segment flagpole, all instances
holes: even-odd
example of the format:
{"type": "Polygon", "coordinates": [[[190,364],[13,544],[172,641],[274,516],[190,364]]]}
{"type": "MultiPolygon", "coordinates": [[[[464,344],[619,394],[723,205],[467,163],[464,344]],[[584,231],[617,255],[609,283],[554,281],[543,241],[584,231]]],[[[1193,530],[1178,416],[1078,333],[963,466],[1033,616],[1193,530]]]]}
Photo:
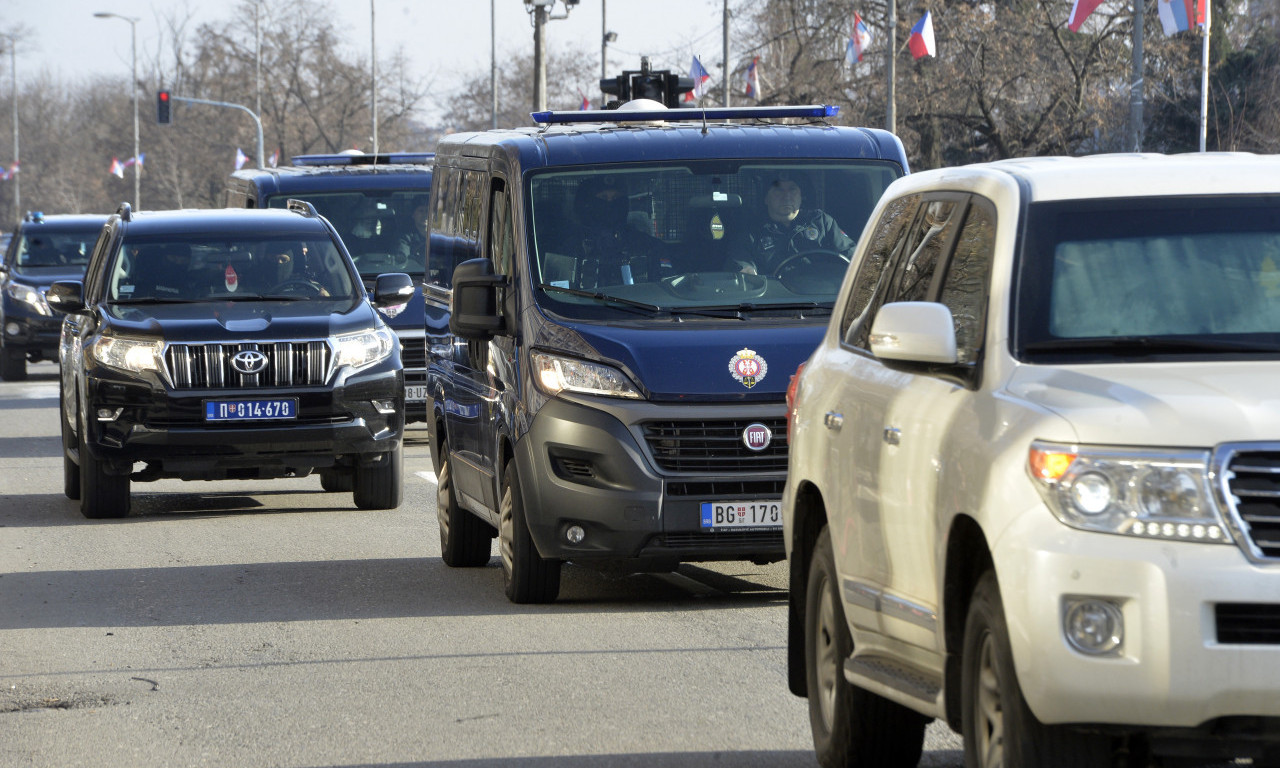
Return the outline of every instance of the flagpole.
{"type": "Polygon", "coordinates": [[[886,75],[887,79],[886,122],[885,129],[892,133],[896,133],[896,90],[895,86],[896,24],[896,0],[888,0],[886,15],[886,75]]]}
{"type": "Polygon", "coordinates": [[[1201,110],[1199,132],[1199,151],[1202,153],[1206,151],[1207,137],[1207,121],[1209,74],[1209,56],[1211,17],[1211,0],[1198,0],[1203,3],[1204,21],[1201,62],[1202,66],[1201,91],[1201,110]]]}

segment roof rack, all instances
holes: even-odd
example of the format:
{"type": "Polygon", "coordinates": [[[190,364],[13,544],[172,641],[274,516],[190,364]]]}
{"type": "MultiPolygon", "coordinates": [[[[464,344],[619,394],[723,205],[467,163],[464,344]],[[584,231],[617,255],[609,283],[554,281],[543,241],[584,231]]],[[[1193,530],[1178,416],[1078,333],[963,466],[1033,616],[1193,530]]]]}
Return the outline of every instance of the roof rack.
{"type": "Polygon", "coordinates": [[[311,202],[304,200],[291,198],[287,200],[286,207],[289,211],[303,215],[310,218],[314,218],[319,216],[318,212],[311,202]]]}
{"type": "Polygon", "coordinates": [[[657,121],[698,121],[739,119],[828,118],[838,115],[840,107],[832,105],[803,105],[797,106],[732,107],[635,110],[598,110],[544,111],[530,113],[534,122],[543,124],[648,122],[657,121]]]}
{"type": "Polygon", "coordinates": [[[291,160],[294,166],[367,165],[408,164],[430,164],[433,160],[435,154],[431,152],[403,153],[386,153],[370,154],[366,153],[336,154],[319,154],[294,156],[291,160]]]}

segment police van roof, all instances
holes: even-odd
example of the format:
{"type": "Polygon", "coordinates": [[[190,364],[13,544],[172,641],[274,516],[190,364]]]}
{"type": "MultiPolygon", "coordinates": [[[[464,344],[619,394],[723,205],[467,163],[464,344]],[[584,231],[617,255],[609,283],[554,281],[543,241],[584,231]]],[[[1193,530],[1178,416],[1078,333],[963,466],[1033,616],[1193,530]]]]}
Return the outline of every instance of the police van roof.
{"type": "Polygon", "coordinates": [[[230,177],[254,182],[265,196],[272,197],[290,193],[389,190],[412,188],[429,189],[435,154],[424,153],[346,154],[301,155],[292,158],[293,165],[274,168],[241,169],[232,173],[230,177]]]}

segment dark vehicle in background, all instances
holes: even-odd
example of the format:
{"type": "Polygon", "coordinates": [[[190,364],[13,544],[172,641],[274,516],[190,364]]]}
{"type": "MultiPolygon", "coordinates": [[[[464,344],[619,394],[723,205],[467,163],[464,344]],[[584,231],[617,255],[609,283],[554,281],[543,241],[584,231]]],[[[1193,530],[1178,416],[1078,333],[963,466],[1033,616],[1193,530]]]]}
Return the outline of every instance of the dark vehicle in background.
{"type": "Polygon", "coordinates": [[[839,245],[854,242],[841,232],[830,248],[820,244],[840,226],[858,235],[885,187],[909,170],[900,140],[889,132],[829,125],[830,107],[671,111],[656,102],[633,101],[615,111],[537,114],[544,127],[452,135],[438,143],[432,199],[427,307],[432,454],[438,480],[437,509],[443,560],[455,568],[486,564],[496,536],[508,599],[520,603],[554,601],[564,561],[626,572],[671,570],[683,562],[741,560],[766,563],[784,558],[780,503],[787,463],[784,396],[789,374],[817,346],[849,262],[839,245]],[[759,233],[766,199],[782,179],[804,188],[804,221],[797,229],[798,252],[747,273],[738,264],[752,256],[749,237],[759,233]]]}
{"type": "Polygon", "coordinates": [[[382,509],[398,507],[402,494],[403,379],[397,341],[374,308],[406,301],[413,287],[407,274],[384,274],[376,279],[371,302],[335,230],[307,204],[296,200],[288,210],[196,210],[132,213],[127,203],[109,219],[94,249],[83,281],[57,281],[48,292],[49,306],[62,313],[60,405],[65,495],[78,500],[86,518],[121,517],[129,513],[131,482],[163,479],[202,480],[302,477],[318,471],[325,490],[352,490],[357,508],[382,509]]]}
{"type": "Polygon", "coordinates": [[[108,216],[71,214],[46,216],[36,211],[26,215],[8,241],[0,267],[0,377],[11,382],[26,379],[28,362],[56,360],[61,319],[49,308],[44,295],[53,281],[79,278],[83,275],[93,246],[108,216]]]}
{"type": "Polygon", "coordinates": [[[295,156],[290,167],[236,170],[228,180],[224,205],[235,208],[283,208],[290,198],[309,201],[338,231],[368,290],[379,274],[394,271],[409,274],[418,288],[407,302],[378,309],[401,341],[405,381],[406,422],[420,422],[426,419],[426,384],[422,285],[426,256],[425,221],[432,178],[432,153],[391,153],[369,154],[353,153],[295,156]]]}

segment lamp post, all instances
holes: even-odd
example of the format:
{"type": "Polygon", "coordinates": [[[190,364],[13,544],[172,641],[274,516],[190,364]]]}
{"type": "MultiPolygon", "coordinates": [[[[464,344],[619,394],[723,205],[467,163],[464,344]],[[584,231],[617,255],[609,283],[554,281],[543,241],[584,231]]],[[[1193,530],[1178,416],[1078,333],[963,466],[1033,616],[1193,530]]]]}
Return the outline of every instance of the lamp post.
{"type": "Polygon", "coordinates": [[[132,66],[132,84],[134,108],[133,123],[134,145],[133,164],[134,186],[134,194],[133,205],[134,209],[141,209],[140,200],[140,178],[141,168],[139,138],[139,99],[137,69],[136,24],[140,19],[109,12],[97,12],[92,15],[98,18],[114,18],[129,22],[131,29],[132,66]]]}
{"type": "MultiPolygon", "coordinates": [[[[12,108],[13,150],[13,163],[15,167],[19,165],[19,126],[18,95],[16,77],[16,50],[17,36],[11,35],[0,35],[8,40],[11,63],[12,108]]],[[[20,194],[20,172],[11,175],[14,185],[14,221],[17,222],[22,220],[20,194]]]]}

